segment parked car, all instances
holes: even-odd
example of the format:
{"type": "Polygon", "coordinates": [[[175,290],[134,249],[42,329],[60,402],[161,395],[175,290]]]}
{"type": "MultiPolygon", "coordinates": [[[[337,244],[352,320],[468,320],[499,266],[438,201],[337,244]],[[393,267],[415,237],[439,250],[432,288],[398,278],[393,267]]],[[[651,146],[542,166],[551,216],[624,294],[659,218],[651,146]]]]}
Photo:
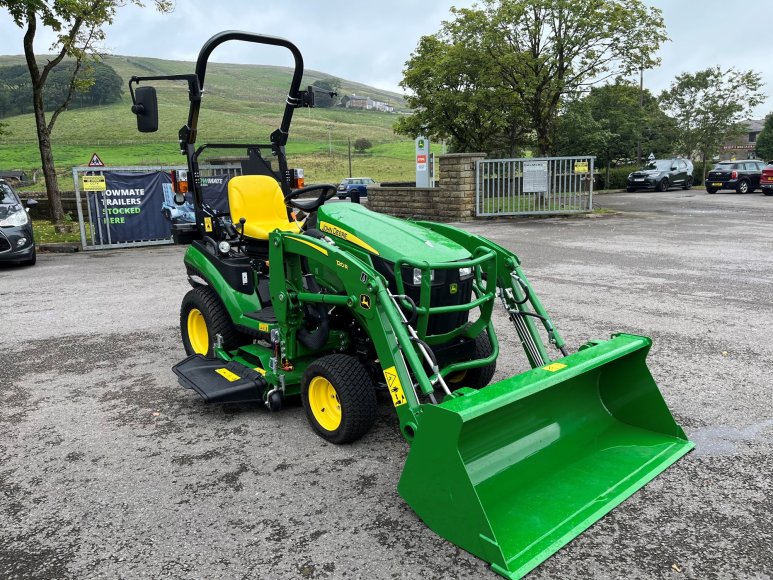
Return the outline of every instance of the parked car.
{"type": "Polygon", "coordinates": [[[643,168],[630,174],[627,179],[627,191],[632,192],[638,189],[652,189],[656,191],[667,191],[670,187],[679,186],[686,190],[691,188],[693,184],[693,164],[689,159],[674,158],[667,159],[652,160],[643,168]]]}
{"type": "Polygon", "coordinates": [[[37,206],[37,201],[32,199],[27,202],[28,208],[25,209],[18,195],[6,181],[0,179],[0,261],[9,261],[24,265],[31,266],[36,263],[36,251],[34,242],[33,227],[28,214],[29,208],[37,206]]]}
{"type": "Polygon", "coordinates": [[[346,178],[338,185],[337,194],[339,199],[344,199],[351,196],[352,191],[357,191],[361,197],[367,196],[367,185],[375,185],[378,183],[370,177],[353,177],[351,178],[346,178]]]}
{"type": "Polygon", "coordinates": [[[752,192],[760,187],[760,181],[762,170],[766,164],[762,161],[756,160],[745,160],[741,161],[724,161],[717,163],[713,169],[708,173],[705,183],[707,192],[713,194],[720,190],[730,189],[742,194],[752,192]]]}
{"type": "Polygon", "coordinates": [[[773,195],[773,161],[769,161],[767,165],[763,169],[761,174],[760,183],[763,194],[767,196],[773,195]]]}

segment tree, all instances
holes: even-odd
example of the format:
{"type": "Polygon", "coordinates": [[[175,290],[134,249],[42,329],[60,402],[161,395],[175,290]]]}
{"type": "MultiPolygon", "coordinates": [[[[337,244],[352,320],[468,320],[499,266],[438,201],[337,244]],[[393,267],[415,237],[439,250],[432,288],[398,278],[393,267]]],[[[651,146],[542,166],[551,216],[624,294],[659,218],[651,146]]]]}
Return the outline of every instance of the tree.
{"type": "Polygon", "coordinates": [[[724,71],[717,66],[693,73],[685,73],[676,77],[669,88],[659,96],[661,104],[677,124],[677,143],[681,153],[691,159],[696,152],[700,154],[704,167],[704,179],[707,159],[717,153],[723,144],[743,133],[744,128],[741,122],[751,114],[752,110],[763,102],[765,97],[761,89],[762,85],[760,74],[753,71],[740,71],[733,68],[724,71]]]}
{"type": "Polygon", "coordinates": [[[399,119],[395,125],[395,132],[414,137],[425,134],[434,140],[447,140],[451,151],[479,151],[488,153],[513,155],[524,143],[528,133],[522,108],[517,97],[500,85],[491,59],[481,44],[482,32],[480,22],[467,20],[463,14],[456,22],[444,22],[441,31],[434,35],[421,37],[417,48],[406,65],[401,86],[412,91],[405,99],[413,114],[399,119]]]}
{"type": "Polygon", "coordinates": [[[372,147],[371,141],[365,138],[359,138],[354,141],[353,145],[356,151],[360,153],[364,153],[368,149],[372,147]]]}
{"type": "MultiPolygon", "coordinates": [[[[463,145],[501,136],[510,128],[523,137],[524,116],[535,135],[538,154],[551,154],[554,149],[557,114],[566,98],[611,78],[654,66],[658,61],[654,56],[661,43],[667,39],[660,11],[646,6],[639,0],[484,0],[483,6],[470,9],[451,9],[454,20],[443,23],[439,34],[422,38],[404,72],[403,86],[412,90],[415,96],[407,99],[416,112],[398,124],[396,130],[407,134],[424,125],[438,134],[447,133],[463,145]],[[516,113],[518,122],[513,122],[510,112],[516,113]]],[[[492,148],[478,145],[476,149],[485,151],[492,148]]]]}
{"type": "Polygon", "coordinates": [[[541,156],[553,153],[557,114],[564,98],[608,79],[655,66],[659,61],[654,56],[660,46],[667,38],[660,10],[645,6],[641,0],[587,0],[581,3],[574,0],[485,0],[480,17],[486,22],[484,43],[496,64],[504,85],[520,97],[536,135],[536,149],[541,156]]]}
{"type": "Polygon", "coordinates": [[[336,106],[338,104],[339,100],[336,94],[341,85],[341,80],[334,77],[327,77],[327,78],[315,81],[312,85],[315,90],[315,107],[327,108],[336,106]]]}
{"type": "MultiPolygon", "coordinates": [[[[76,90],[84,86],[78,75],[86,60],[98,60],[97,46],[105,37],[103,26],[112,23],[117,8],[123,4],[120,0],[0,0],[0,7],[6,8],[17,26],[25,30],[23,48],[32,88],[32,106],[35,117],[38,141],[43,171],[52,219],[58,231],[64,229],[64,217],[52,149],[51,136],[56,121],[60,114],[67,109],[76,90]],[[54,68],[63,60],[67,56],[74,60],[73,72],[69,79],[68,90],[62,103],[47,116],[44,104],[44,90],[54,68]],[[34,52],[34,42],[39,24],[53,30],[58,36],[51,48],[55,51],[54,57],[41,67],[34,52]]],[[[170,0],[155,0],[156,7],[162,11],[169,11],[172,6],[170,0]]],[[[131,0],[136,4],[140,4],[140,0],[131,0]]]]}
{"type": "Polygon", "coordinates": [[[757,137],[756,146],[757,156],[762,159],[768,161],[773,160],[773,112],[766,117],[763,129],[757,137]]]}
{"type": "Polygon", "coordinates": [[[595,155],[603,167],[635,158],[638,144],[640,140],[644,151],[653,152],[657,157],[673,153],[673,141],[675,137],[674,122],[661,110],[657,99],[647,89],[641,94],[638,86],[627,82],[619,81],[613,84],[592,88],[586,96],[567,104],[564,114],[559,117],[557,128],[556,149],[560,155],[595,155]]]}

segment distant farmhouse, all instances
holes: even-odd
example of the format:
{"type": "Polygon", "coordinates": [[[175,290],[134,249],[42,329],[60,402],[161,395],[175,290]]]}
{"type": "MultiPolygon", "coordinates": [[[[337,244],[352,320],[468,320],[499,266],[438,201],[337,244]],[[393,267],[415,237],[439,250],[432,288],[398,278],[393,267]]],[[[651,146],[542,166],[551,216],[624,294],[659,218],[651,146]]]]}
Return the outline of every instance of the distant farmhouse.
{"type": "Polygon", "coordinates": [[[373,110],[390,113],[394,112],[394,107],[388,103],[374,100],[369,97],[353,95],[349,97],[344,106],[347,108],[366,110],[373,110]]]}
{"type": "Polygon", "coordinates": [[[757,138],[763,127],[764,123],[764,119],[759,120],[747,120],[742,123],[746,128],[744,135],[740,138],[734,140],[723,145],[720,151],[720,160],[757,159],[756,144],[757,138]]]}

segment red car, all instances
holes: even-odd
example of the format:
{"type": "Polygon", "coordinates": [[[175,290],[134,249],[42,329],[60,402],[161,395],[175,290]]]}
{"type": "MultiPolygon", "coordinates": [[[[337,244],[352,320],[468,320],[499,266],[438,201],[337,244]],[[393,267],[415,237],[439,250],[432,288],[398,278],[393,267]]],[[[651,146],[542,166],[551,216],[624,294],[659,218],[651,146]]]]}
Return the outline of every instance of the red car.
{"type": "Polygon", "coordinates": [[[773,195],[773,161],[769,161],[762,171],[760,181],[760,185],[763,193],[767,196],[773,195]]]}

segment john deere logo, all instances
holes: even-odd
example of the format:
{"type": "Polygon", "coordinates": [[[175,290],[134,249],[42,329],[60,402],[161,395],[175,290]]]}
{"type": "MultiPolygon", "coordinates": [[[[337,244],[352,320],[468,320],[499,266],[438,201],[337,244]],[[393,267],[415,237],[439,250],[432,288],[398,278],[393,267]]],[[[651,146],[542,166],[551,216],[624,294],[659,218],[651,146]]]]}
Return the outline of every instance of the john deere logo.
{"type": "Polygon", "coordinates": [[[361,293],[360,298],[360,306],[364,309],[368,310],[371,306],[371,300],[369,296],[361,293]]]}
{"type": "Polygon", "coordinates": [[[458,284],[456,283],[451,283],[450,286],[450,293],[452,294],[456,294],[458,291],[458,284]]]}
{"type": "Polygon", "coordinates": [[[418,148],[420,149],[424,149],[425,147],[425,140],[423,139],[419,139],[418,142],[418,148]]]}

